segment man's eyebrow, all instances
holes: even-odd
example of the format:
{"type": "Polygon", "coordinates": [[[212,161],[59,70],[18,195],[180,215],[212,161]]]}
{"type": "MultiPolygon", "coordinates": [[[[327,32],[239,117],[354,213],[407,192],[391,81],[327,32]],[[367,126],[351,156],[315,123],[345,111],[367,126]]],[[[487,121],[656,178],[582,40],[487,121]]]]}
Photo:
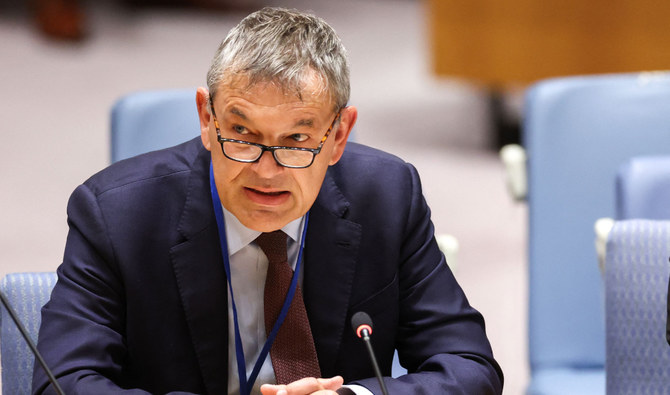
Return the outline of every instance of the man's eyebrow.
{"type": "MultiPolygon", "coordinates": [[[[304,119],[300,119],[294,123],[294,127],[306,127],[313,128],[314,126],[314,119],[310,118],[302,118],[304,119]]],[[[229,111],[232,114],[238,116],[244,120],[248,120],[248,117],[239,108],[235,107],[231,107],[229,111]]]]}
{"type": "Polygon", "coordinates": [[[230,113],[233,113],[231,114],[236,115],[245,120],[248,120],[248,117],[239,109],[235,107],[233,107],[230,109],[230,113]]]}
{"type": "Polygon", "coordinates": [[[299,127],[303,126],[310,127],[310,128],[314,126],[314,120],[310,118],[306,118],[308,119],[301,119],[297,121],[294,125],[295,127],[299,127]]]}

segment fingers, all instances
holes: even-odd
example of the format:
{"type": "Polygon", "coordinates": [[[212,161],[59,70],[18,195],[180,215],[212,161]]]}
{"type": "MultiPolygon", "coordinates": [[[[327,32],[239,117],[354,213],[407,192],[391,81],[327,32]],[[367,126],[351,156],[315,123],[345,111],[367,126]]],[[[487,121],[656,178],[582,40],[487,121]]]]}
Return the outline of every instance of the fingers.
{"type": "Polygon", "coordinates": [[[331,378],[304,378],[294,382],[284,385],[275,385],[265,384],[261,386],[261,393],[264,395],[304,395],[316,393],[321,394],[325,394],[329,391],[334,391],[341,387],[343,383],[343,378],[340,376],[336,376],[331,378]]]}
{"type": "Polygon", "coordinates": [[[326,379],[322,378],[317,379],[323,387],[323,389],[331,390],[334,391],[340,388],[343,384],[343,378],[340,376],[334,376],[334,377],[326,379]]]}
{"type": "Polygon", "coordinates": [[[263,384],[260,389],[262,394],[263,395],[275,395],[279,394],[279,391],[282,391],[285,395],[285,385],[279,385],[263,384]]]}

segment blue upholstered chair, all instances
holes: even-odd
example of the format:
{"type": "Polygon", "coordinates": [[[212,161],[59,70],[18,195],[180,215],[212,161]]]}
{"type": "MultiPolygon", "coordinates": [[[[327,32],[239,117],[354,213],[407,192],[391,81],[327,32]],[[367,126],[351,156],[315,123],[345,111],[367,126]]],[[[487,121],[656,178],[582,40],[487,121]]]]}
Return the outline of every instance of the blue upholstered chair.
{"type": "Polygon", "coordinates": [[[632,394],[670,394],[670,348],[666,341],[666,325],[668,280],[670,273],[670,221],[636,220],[615,221],[607,243],[605,279],[606,289],[606,347],[607,395],[632,394]]]}
{"type": "Polygon", "coordinates": [[[135,92],[120,98],[114,105],[111,115],[111,161],[114,162],[154,150],[170,147],[194,138],[200,135],[199,122],[195,99],[196,95],[196,89],[187,89],[183,90],[164,90],[135,92]]]}
{"type": "MultiPolygon", "coordinates": [[[[670,156],[655,156],[653,157],[635,157],[621,166],[617,175],[616,190],[616,219],[629,219],[638,218],[670,220],[670,156]]],[[[670,126],[668,132],[670,133],[670,126]]]]}
{"type": "Polygon", "coordinates": [[[560,78],[543,81],[531,87],[527,95],[523,133],[527,173],[517,179],[527,180],[527,196],[529,212],[529,356],[531,379],[527,394],[573,394],[596,395],[605,393],[605,324],[602,279],[598,269],[594,244],[593,225],[597,218],[614,216],[614,181],[618,166],[632,156],[670,154],[670,73],[645,73],[560,78]]]}
{"type": "MultiPolygon", "coordinates": [[[[36,343],[41,319],[40,309],[48,300],[56,280],[56,273],[14,273],[6,275],[0,282],[0,289],[7,298],[34,342],[36,343]]],[[[30,394],[33,368],[34,357],[25,341],[6,311],[3,307],[0,323],[0,336],[2,364],[2,393],[6,395],[17,395],[30,394]]]]}

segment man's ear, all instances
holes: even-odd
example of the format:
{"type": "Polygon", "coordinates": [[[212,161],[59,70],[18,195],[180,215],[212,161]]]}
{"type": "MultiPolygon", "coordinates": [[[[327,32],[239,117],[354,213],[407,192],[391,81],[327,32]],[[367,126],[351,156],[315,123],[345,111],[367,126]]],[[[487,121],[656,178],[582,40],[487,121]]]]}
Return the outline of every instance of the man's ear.
{"type": "Polygon", "coordinates": [[[329,164],[329,165],[333,165],[338,162],[342,155],[350,134],[357,120],[357,108],[353,106],[348,106],[341,109],[340,119],[337,126],[337,130],[335,134],[332,138],[334,139],[334,146],[329,164]]]}
{"type": "Polygon", "coordinates": [[[196,103],[199,116],[201,135],[201,140],[203,145],[208,151],[211,150],[210,129],[210,124],[212,120],[212,117],[209,106],[210,103],[209,98],[209,93],[206,87],[198,87],[196,94],[196,103]]]}

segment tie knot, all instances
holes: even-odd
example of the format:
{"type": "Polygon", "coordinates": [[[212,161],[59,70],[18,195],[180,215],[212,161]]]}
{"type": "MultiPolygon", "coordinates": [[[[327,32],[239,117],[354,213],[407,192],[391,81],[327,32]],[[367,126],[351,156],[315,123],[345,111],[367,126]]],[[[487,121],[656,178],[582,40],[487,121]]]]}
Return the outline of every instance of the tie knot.
{"type": "Polygon", "coordinates": [[[270,263],[285,262],[287,261],[287,235],[281,229],[276,231],[267,233],[262,233],[256,240],[257,244],[266,255],[270,263]]]}

